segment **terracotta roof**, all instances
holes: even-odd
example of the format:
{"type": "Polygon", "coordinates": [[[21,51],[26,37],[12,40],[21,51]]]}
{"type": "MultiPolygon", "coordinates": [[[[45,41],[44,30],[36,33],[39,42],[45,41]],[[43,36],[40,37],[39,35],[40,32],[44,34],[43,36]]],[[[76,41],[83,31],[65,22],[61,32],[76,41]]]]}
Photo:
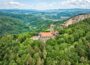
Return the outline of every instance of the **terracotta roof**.
{"type": "Polygon", "coordinates": [[[53,36],[52,32],[43,32],[39,33],[41,35],[39,36],[46,37],[52,37],[53,36]]]}

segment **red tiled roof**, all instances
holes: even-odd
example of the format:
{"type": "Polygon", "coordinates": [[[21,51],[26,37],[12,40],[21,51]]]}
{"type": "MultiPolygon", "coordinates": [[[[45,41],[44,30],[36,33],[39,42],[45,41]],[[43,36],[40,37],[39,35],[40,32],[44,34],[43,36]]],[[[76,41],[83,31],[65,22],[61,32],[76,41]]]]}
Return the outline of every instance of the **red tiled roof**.
{"type": "Polygon", "coordinates": [[[46,37],[52,37],[53,36],[52,32],[43,32],[39,33],[41,35],[39,36],[46,37]]]}

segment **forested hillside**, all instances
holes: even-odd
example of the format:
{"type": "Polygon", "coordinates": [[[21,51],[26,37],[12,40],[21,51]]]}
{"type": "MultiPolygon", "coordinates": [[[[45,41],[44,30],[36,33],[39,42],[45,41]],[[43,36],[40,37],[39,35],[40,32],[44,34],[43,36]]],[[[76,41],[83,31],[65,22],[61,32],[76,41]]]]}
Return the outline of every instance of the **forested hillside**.
{"type": "Polygon", "coordinates": [[[25,25],[23,21],[18,19],[7,16],[0,16],[0,35],[8,34],[13,33],[14,34],[24,32],[30,31],[29,27],[26,25],[25,25]]]}
{"type": "Polygon", "coordinates": [[[35,32],[46,31],[48,28],[50,24],[55,24],[56,26],[60,24],[64,23],[65,19],[66,21],[67,19],[77,15],[83,14],[87,14],[90,13],[90,9],[61,9],[47,10],[40,11],[38,10],[24,10],[20,9],[22,10],[14,9],[0,9],[0,35],[9,34],[13,33],[12,34],[27,32],[29,31],[31,32],[35,32]]]}
{"type": "Polygon", "coordinates": [[[59,33],[59,34],[55,39],[51,39],[49,40],[45,43],[39,41],[39,40],[37,41],[31,40],[32,33],[28,33],[16,34],[17,35],[13,34],[11,36],[11,34],[3,36],[0,37],[0,65],[90,65],[90,19],[85,19],[85,20],[78,22],[80,23],[74,24],[72,25],[67,28],[61,30],[60,28],[59,33]]]}
{"type": "Polygon", "coordinates": [[[78,22],[80,23],[74,24],[72,25],[67,28],[60,31],[60,33],[56,39],[51,39],[47,41],[47,47],[46,45],[47,52],[46,65],[90,65],[90,19],[85,19],[85,20],[78,22]]]}
{"type": "Polygon", "coordinates": [[[55,24],[59,23],[59,24],[63,22],[64,21],[55,21],[47,19],[44,19],[45,16],[38,15],[34,14],[16,14],[5,12],[0,12],[0,35],[3,35],[7,33],[12,33],[13,34],[17,33],[30,32],[37,32],[44,31],[48,28],[50,24],[54,23],[55,24]]]}

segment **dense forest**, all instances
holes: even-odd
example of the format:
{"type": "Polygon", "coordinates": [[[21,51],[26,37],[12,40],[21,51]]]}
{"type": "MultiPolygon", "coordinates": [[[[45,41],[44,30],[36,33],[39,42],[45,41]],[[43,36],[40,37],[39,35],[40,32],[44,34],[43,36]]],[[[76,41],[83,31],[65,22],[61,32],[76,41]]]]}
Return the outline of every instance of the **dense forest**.
{"type": "Polygon", "coordinates": [[[55,38],[57,39],[51,39],[47,41],[47,46],[46,48],[47,52],[46,65],[90,65],[90,19],[85,19],[87,20],[80,21],[79,23],[72,25],[67,28],[60,31],[60,35],[57,35],[59,36],[55,38]]]}
{"type": "Polygon", "coordinates": [[[10,33],[16,34],[17,33],[25,32],[30,31],[30,29],[27,25],[23,24],[25,23],[20,20],[15,18],[14,18],[6,16],[0,16],[0,35],[2,35],[10,33]]]}
{"type": "MultiPolygon", "coordinates": [[[[5,35],[0,37],[0,65],[90,65],[90,19],[85,19],[85,20],[78,22],[80,23],[74,24],[72,25],[67,28],[63,29],[59,29],[59,34],[55,39],[51,39],[49,40],[45,43],[42,42],[38,40],[35,41],[31,39],[31,37],[33,34],[28,32],[17,34],[11,34],[5,35]]],[[[3,25],[7,25],[9,24],[5,24],[3,25]]],[[[17,22],[16,24],[18,25],[17,22]]]]}

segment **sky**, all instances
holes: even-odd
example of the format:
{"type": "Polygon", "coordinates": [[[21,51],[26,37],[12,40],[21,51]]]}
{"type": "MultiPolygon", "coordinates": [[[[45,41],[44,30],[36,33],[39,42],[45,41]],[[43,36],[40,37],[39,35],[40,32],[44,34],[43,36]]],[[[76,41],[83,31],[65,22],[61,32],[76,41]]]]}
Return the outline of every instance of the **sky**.
{"type": "Polygon", "coordinates": [[[33,9],[40,10],[53,9],[70,9],[75,8],[86,9],[90,9],[90,0],[0,0],[0,9],[33,9]]]}

